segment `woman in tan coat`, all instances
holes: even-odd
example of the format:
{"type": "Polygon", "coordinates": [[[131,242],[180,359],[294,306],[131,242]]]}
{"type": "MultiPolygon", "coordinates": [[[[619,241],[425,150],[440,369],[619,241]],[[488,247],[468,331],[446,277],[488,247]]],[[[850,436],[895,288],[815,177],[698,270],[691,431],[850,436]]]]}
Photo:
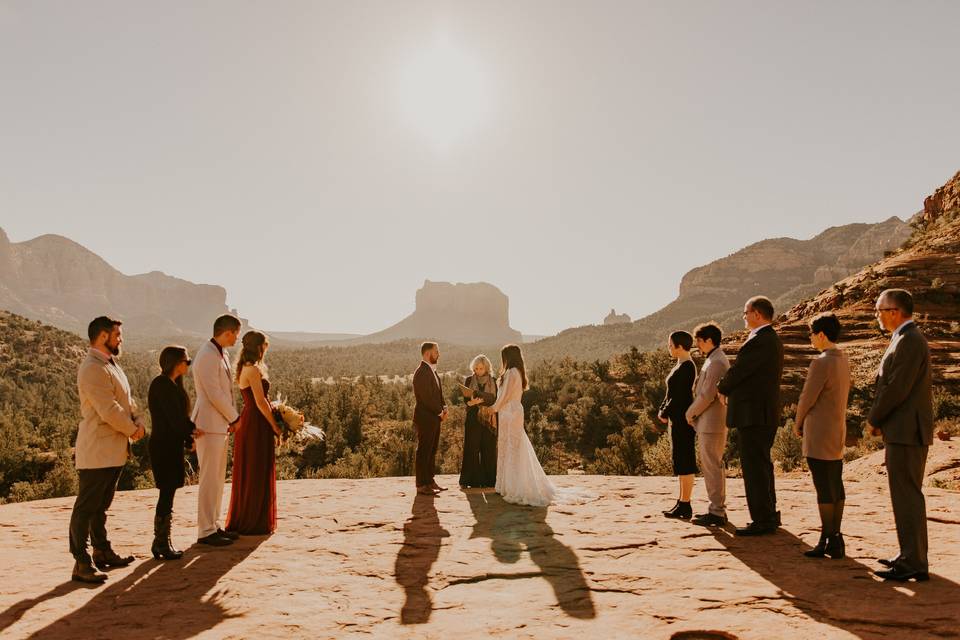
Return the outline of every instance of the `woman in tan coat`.
{"type": "Polygon", "coordinates": [[[844,558],[845,546],[840,530],[845,498],[845,493],[842,481],[843,452],[846,434],[846,412],[850,381],[850,372],[847,354],[836,346],[841,327],[838,318],[833,313],[822,313],[810,320],[810,338],[812,346],[821,352],[811,363],[798,404],[795,423],[795,432],[802,437],[802,451],[807,460],[814,481],[822,527],[819,543],[804,554],[809,557],[829,556],[835,559],[844,558]]]}

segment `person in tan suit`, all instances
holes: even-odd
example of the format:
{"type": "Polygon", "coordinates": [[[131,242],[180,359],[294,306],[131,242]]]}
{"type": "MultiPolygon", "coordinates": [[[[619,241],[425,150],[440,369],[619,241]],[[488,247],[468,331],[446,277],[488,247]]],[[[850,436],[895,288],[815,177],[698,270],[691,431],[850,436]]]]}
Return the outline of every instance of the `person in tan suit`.
{"type": "Polygon", "coordinates": [[[927,340],[913,321],[913,299],[909,292],[902,289],[889,289],[880,294],[876,304],[876,314],[881,328],[891,332],[891,341],[881,361],[877,375],[874,401],[868,416],[868,423],[873,433],[883,437],[888,480],[900,551],[896,558],[879,560],[890,569],[875,572],[880,578],[902,581],[929,579],[927,554],[928,546],[926,509],[922,486],[929,447],[933,441],[932,368],[927,340]]]}
{"type": "Polygon", "coordinates": [[[809,322],[811,345],[821,353],[812,361],[798,402],[794,430],[802,439],[802,453],[806,457],[816,491],[821,524],[821,533],[818,545],[804,553],[808,557],[829,557],[837,559],[845,557],[845,545],[841,532],[841,524],[845,500],[845,492],[842,480],[843,454],[846,436],[846,414],[850,382],[850,369],[847,354],[836,346],[841,330],[840,322],[833,313],[821,313],[809,322]]]}
{"type": "Polygon", "coordinates": [[[693,401],[686,413],[687,421],[695,428],[701,469],[709,501],[708,511],[693,518],[691,523],[703,526],[724,526],[727,522],[725,503],[725,472],[724,455],[727,441],[726,408],[719,400],[717,384],[731,366],[720,346],[723,331],[714,321],[696,326],[694,330],[694,338],[698,349],[706,357],[695,384],[693,401]]]}
{"type": "Polygon", "coordinates": [[[127,565],[134,561],[134,556],[121,557],[113,550],[106,531],[106,512],[112,503],[122,469],[128,457],[129,443],[145,436],[145,427],[131,395],[129,382],[116,359],[121,354],[122,334],[120,321],[102,316],[93,320],[88,327],[90,350],[79,368],[77,379],[81,416],[75,448],[75,461],[79,479],[79,488],[70,520],[69,549],[75,560],[72,579],[80,582],[103,583],[108,577],[101,569],[127,565]],[[88,549],[88,539],[94,548],[92,558],[88,549]]]}

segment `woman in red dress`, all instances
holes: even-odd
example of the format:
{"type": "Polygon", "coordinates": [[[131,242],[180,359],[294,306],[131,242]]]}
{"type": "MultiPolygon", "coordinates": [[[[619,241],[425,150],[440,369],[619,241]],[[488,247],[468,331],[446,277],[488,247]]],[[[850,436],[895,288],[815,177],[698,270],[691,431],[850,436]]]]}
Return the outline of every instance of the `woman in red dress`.
{"type": "Polygon", "coordinates": [[[225,530],[246,535],[261,535],[273,533],[276,527],[276,492],[275,439],[281,432],[273,416],[268,398],[269,384],[263,359],[269,344],[266,335],[257,331],[249,331],[242,338],[243,347],[237,365],[237,380],[243,399],[243,408],[235,433],[231,496],[225,530]]]}

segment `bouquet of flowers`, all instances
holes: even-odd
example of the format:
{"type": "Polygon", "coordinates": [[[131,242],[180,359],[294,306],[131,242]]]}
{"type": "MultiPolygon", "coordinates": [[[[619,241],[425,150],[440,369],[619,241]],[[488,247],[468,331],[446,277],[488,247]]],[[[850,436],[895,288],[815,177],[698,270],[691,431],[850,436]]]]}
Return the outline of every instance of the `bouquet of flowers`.
{"type": "Polygon", "coordinates": [[[303,413],[286,404],[282,396],[278,395],[277,400],[272,403],[273,415],[275,420],[281,431],[281,441],[285,442],[290,439],[305,440],[324,440],[324,433],[322,429],[305,421],[305,417],[303,413]]]}

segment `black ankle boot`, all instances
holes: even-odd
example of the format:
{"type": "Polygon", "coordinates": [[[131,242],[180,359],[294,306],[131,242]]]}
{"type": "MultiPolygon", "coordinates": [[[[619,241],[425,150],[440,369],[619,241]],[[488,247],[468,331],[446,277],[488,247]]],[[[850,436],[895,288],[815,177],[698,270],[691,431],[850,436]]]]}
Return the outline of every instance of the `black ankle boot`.
{"type": "Polygon", "coordinates": [[[821,558],[825,556],[829,537],[823,534],[821,534],[818,544],[812,549],[804,552],[805,557],[817,558],[821,558]]]}
{"type": "Polygon", "coordinates": [[[675,505],[671,510],[663,512],[663,515],[668,518],[681,519],[688,519],[692,518],[692,508],[690,502],[682,502],[678,500],[675,505]]]}
{"type": "Polygon", "coordinates": [[[151,550],[155,559],[173,560],[180,559],[184,552],[175,549],[172,544],[171,537],[172,513],[165,516],[155,516],[154,527],[154,539],[151,550]]]}
{"type": "Polygon", "coordinates": [[[837,532],[828,538],[825,550],[825,555],[829,556],[833,559],[843,559],[845,556],[845,543],[841,533],[837,532]]]}

